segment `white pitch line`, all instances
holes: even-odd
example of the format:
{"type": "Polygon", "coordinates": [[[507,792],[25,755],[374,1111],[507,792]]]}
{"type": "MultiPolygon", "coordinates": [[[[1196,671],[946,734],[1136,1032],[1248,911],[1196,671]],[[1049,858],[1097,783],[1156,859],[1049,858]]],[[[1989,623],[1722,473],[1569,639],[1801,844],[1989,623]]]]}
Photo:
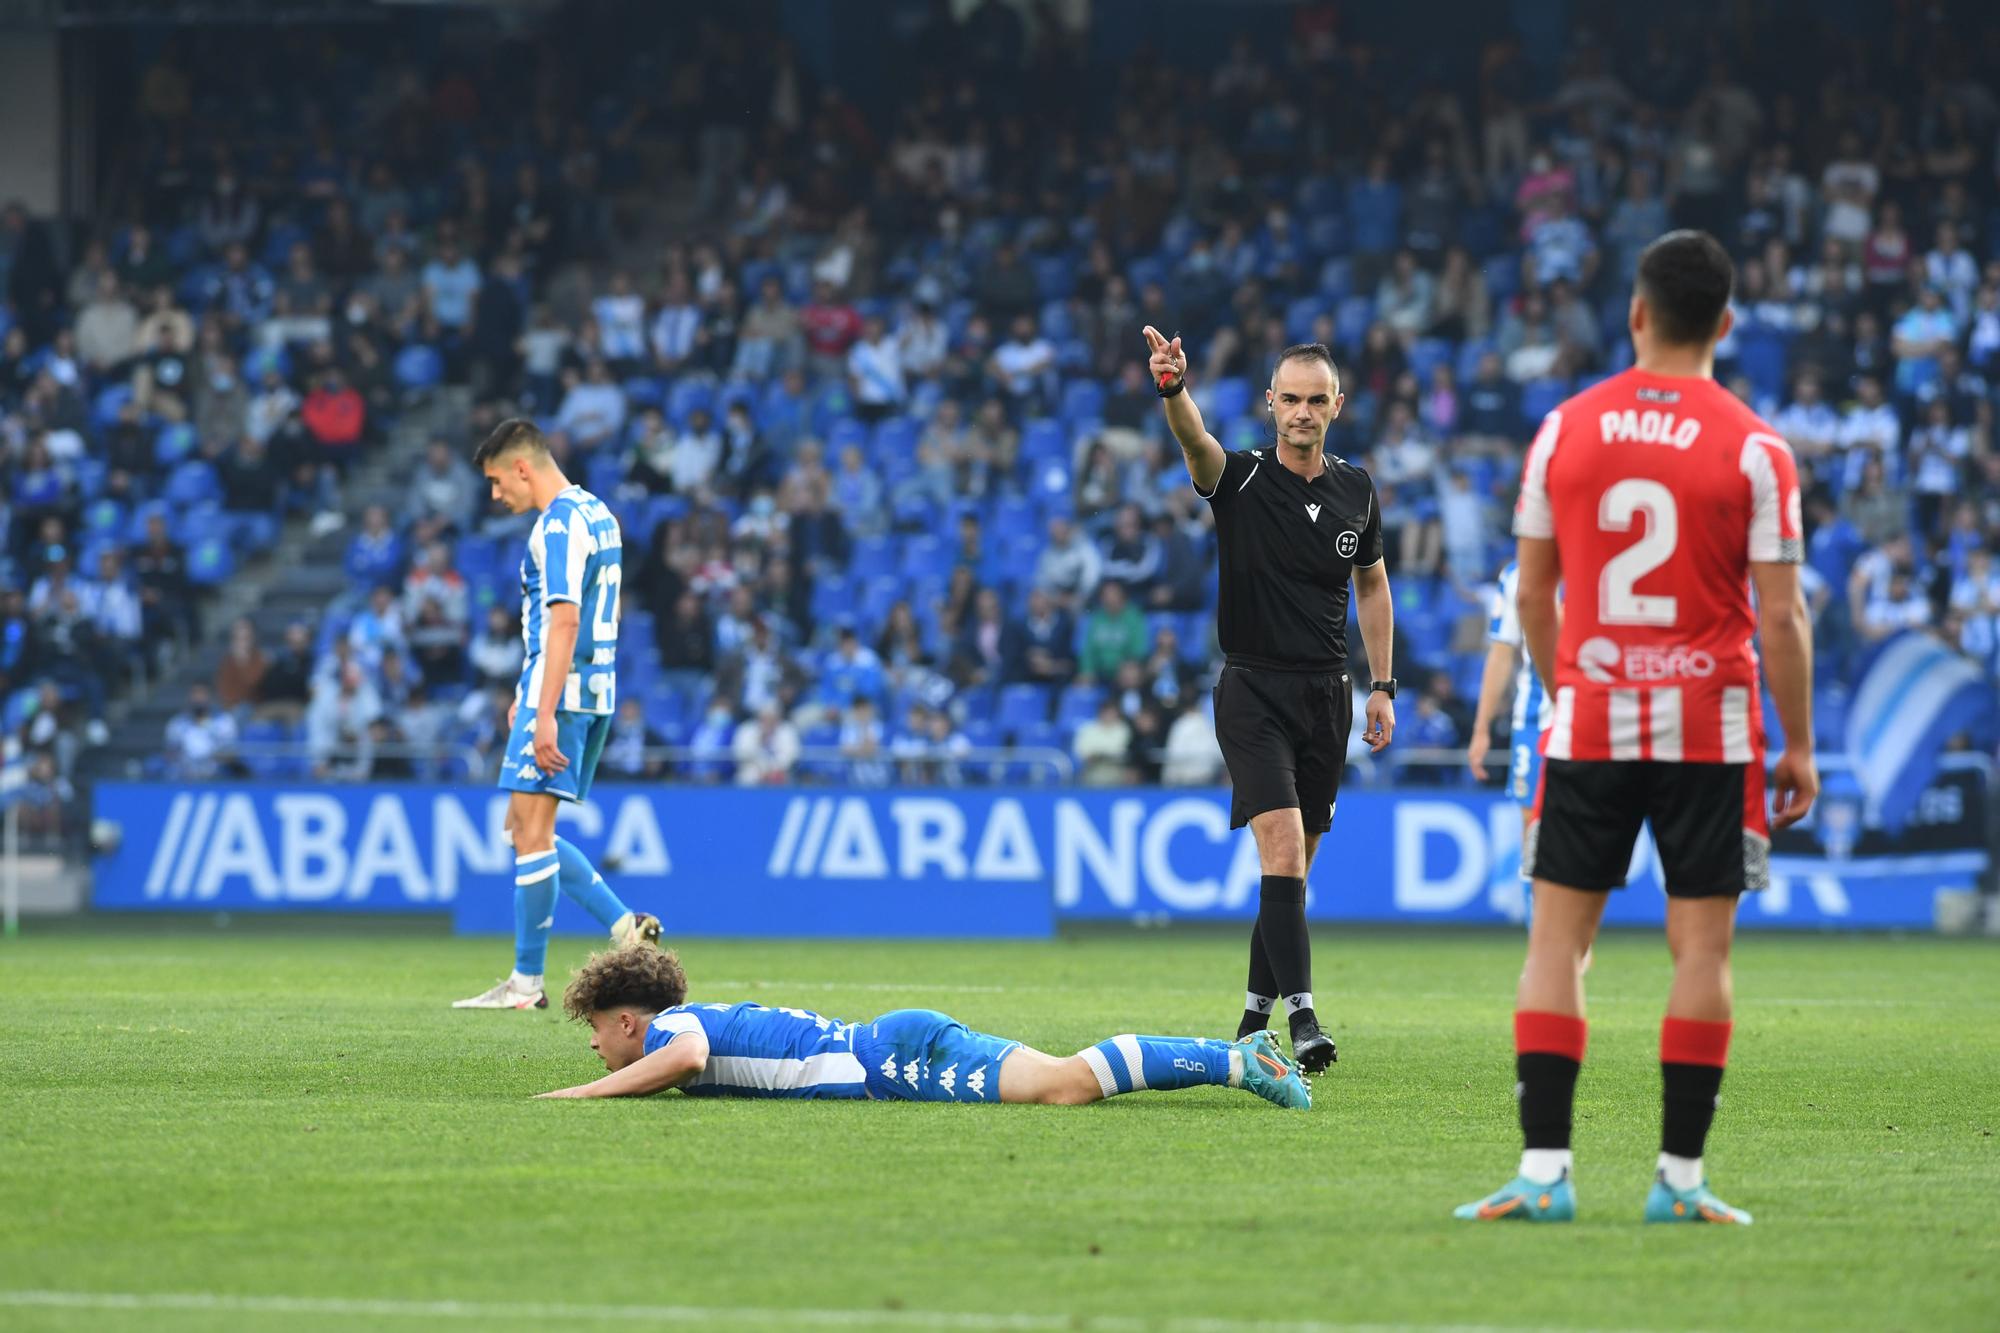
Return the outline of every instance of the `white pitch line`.
{"type": "Polygon", "coordinates": [[[0,1307],[132,1312],[166,1311],[232,1314],[316,1315],[368,1319],[392,1318],[521,1321],[737,1324],[757,1322],[794,1327],[833,1328],[900,1327],[963,1330],[967,1333],[1231,1333],[1390,1333],[1394,1330],[1418,1330],[1422,1333],[1522,1333],[1525,1326],[1341,1323],[1310,1320],[1269,1321],[1195,1317],[1156,1319],[1103,1315],[749,1307],[370,1299],[235,1295],[209,1292],[133,1293],[19,1290],[0,1292],[0,1307]]]}

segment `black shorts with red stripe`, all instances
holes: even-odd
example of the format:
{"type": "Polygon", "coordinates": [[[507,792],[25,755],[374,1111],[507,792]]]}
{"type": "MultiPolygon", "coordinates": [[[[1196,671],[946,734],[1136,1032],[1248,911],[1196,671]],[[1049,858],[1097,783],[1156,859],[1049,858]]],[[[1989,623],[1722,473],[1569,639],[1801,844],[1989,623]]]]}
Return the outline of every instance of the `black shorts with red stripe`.
{"type": "Polygon", "coordinates": [[[1623,887],[1642,822],[1651,823],[1666,893],[1671,897],[1696,898],[1736,895],[1768,886],[1770,842],[1763,763],[1546,760],[1522,857],[1524,875],[1588,892],[1623,887]]]}

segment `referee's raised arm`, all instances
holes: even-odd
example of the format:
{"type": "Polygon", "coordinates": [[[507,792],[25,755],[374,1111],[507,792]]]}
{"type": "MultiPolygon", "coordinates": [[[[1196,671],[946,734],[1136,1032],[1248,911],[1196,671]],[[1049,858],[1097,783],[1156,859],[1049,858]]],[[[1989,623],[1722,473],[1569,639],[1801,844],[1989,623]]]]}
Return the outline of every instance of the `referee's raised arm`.
{"type": "Polygon", "coordinates": [[[1184,459],[1196,490],[1205,495],[1214,492],[1225,468],[1225,451],[1219,442],[1207,432],[1200,413],[1186,389],[1186,357],[1178,335],[1169,341],[1150,325],[1142,329],[1150,350],[1149,373],[1161,397],[1168,425],[1183,451],[1184,459]]]}

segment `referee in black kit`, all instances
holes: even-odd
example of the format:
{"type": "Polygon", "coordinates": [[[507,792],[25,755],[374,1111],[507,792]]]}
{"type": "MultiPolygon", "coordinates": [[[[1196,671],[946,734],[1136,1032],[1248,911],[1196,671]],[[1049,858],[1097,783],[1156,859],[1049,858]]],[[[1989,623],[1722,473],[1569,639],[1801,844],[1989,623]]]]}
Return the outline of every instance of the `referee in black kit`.
{"type": "Polygon", "coordinates": [[[1294,1058],[1305,1071],[1317,1074],[1336,1059],[1335,1043],[1321,1031],[1314,1009],[1305,903],[1306,877],[1322,836],[1330,826],[1352,722],[1346,634],[1350,575],[1373,682],[1366,708],[1366,739],[1377,753],[1393,739],[1396,683],[1391,674],[1393,615],[1375,488],[1366,472],[1324,451],[1325,434],[1344,403],[1333,357],[1323,344],[1290,346],[1279,355],[1266,399],[1276,427],[1274,446],[1228,453],[1207,430],[1186,386],[1187,358],[1178,335],[1170,341],[1148,325],[1149,368],[1198,495],[1210,502],[1218,538],[1220,575],[1218,630],[1226,661],[1214,692],[1216,732],[1232,782],[1232,828],[1249,823],[1258,848],[1262,881],[1239,1038],[1266,1027],[1273,1005],[1282,998],[1289,1019],[1294,1058]]]}

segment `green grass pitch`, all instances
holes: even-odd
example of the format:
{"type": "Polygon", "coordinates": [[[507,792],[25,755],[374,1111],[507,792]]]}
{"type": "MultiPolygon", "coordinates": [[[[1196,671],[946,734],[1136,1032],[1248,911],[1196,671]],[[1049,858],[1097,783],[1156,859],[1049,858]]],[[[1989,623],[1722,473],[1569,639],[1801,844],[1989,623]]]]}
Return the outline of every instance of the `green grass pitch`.
{"type": "MultiPolygon", "coordinates": [[[[1343,1052],[1304,1116],[1223,1089],[1133,1096],[1083,1109],[850,1103],[530,1102],[527,1094],[594,1076],[584,1033],[554,1015],[450,1011],[505,967],[506,942],[453,940],[434,926],[85,922],[32,928],[0,954],[0,1328],[25,1329],[600,1327],[1294,1330],[1448,1326],[1643,1329],[1994,1329],[2000,1322],[2000,954],[1987,943],[1920,938],[1750,937],[1739,945],[1737,1041],[1708,1161],[1720,1193],[1757,1214],[1754,1228],[1642,1228],[1637,1219],[1658,1142],[1657,1028],[1668,966],[1657,934],[1607,936],[1590,979],[1593,1029],[1578,1105],[1580,1221],[1567,1229],[1454,1222],[1449,1209],[1502,1183],[1517,1154],[1508,1017],[1522,941],[1512,934],[1316,932],[1316,989],[1343,1052]]],[[[1241,942],[1231,933],[1095,933],[1044,943],[679,942],[699,999],[754,999],[852,1018],[919,1004],[1060,1054],[1124,1030],[1228,1035],[1241,985],[1241,942]]],[[[551,952],[551,975],[563,978],[589,945],[565,938],[551,952]]]]}

